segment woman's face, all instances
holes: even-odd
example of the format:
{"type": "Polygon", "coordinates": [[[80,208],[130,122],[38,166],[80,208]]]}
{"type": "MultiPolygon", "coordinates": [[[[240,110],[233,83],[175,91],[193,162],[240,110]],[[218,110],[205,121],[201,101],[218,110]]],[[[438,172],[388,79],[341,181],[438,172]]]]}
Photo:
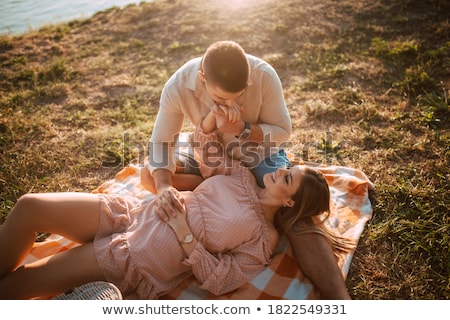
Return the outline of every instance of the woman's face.
{"type": "Polygon", "coordinates": [[[270,193],[272,197],[277,198],[281,200],[286,199],[289,203],[284,203],[290,206],[294,204],[290,202],[290,201],[300,186],[303,174],[303,170],[300,166],[296,166],[289,168],[280,168],[276,171],[272,173],[268,173],[263,177],[264,181],[265,187],[268,193],[270,193]]]}

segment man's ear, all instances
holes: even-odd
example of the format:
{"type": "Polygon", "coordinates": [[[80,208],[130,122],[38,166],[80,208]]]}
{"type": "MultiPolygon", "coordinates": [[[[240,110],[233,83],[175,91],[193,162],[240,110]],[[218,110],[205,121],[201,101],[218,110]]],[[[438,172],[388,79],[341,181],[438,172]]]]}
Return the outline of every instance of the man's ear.
{"type": "Polygon", "coordinates": [[[202,71],[198,71],[198,75],[202,82],[206,83],[206,79],[204,73],[202,71]]]}

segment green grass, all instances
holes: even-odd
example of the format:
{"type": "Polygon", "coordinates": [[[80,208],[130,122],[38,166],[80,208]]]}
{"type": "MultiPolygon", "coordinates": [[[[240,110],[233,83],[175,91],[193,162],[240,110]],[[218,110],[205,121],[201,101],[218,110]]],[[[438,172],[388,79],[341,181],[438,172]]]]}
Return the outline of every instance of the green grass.
{"type": "MultiPolygon", "coordinates": [[[[449,244],[450,180],[450,21],[444,12],[450,12],[448,0],[361,1],[304,0],[260,1],[258,8],[247,5],[237,8],[211,1],[154,1],[150,3],[103,11],[88,19],[44,27],[40,30],[16,37],[0,36],[0,221],[4,220],[17,199],[26,192],[89,191],[111,177],[129,162],[141,162],[147,151],[147,143],[157,111],[160,93],[169,76],[188,59],[199,55],[215,40],[230,39],[238,41],[249,53],[266,58],[280,74],[295,130],[291,140],[293,152],[303,160],[350,166],[363,170],[375,184],[377,201],[373,203],[374,217],[363,233],[347,279],[347,285],[353,299],[450,299],[450,267],[449,244]]],[[[184,130],[193,129],[187,122],[184,130]]]]}

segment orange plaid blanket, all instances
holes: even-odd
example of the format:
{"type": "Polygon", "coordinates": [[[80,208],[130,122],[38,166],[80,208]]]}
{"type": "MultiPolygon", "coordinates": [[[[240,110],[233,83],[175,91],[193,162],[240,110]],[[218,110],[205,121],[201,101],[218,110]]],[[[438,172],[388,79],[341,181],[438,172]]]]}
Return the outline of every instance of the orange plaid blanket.
{"type": "MultiPolygon", "coordinates": [[[[200,288],[199,284],[193,276],[182,283],[172,292],[162,297],[164,299],[261,299],[269,300],[276,299],[320,299],[318,292],[311,283],[298,268],[287,238],[282,238],[275,252],[272,263],[262,272],[250,282],[229,294],[217,297],[200,288]]],[[[366,224],[372,218],[372,206],[369,200],[369,189],[373,188],[372,184],[363,172],[352,168],[336,166],[314,166],[314,168],[322,172],[329,183],[331,195],[331,214],[325,226],[340,236],[352,241],[355,247],[366,224]]],[[[99,186],[93,193],[128,195],[143,199],[152,195],[140,185],[139,167],[129,165],[123,169],[112,179],[99,186]]],[[[51,235],[46,241],[35,244],[25,262],[26,263],[79,245],[58,235],[51,235]]],[[[354,250],[349,252],[336,251],[338,262],[344,276],[348,273],[354,250]]]]}

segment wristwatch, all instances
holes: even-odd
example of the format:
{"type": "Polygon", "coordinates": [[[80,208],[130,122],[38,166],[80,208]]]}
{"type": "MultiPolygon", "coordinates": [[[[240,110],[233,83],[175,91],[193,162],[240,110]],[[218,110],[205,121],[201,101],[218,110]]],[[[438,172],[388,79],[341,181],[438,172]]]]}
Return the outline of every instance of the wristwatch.
{"type": "Polygon", "coordinates": [[[235,136],[241,140],[246,140],[250,137],[251,133],[251,127],[249,122],[245,121],[244,122],[244,128],[239,135],[240,136],[235,136]]]}
{"type": "Polygon", "coordinates": [[[194,238],[192,234],[188,234],[182,239],[178,241],[182,244],[188,244],[192,243],[194,238]]]}

